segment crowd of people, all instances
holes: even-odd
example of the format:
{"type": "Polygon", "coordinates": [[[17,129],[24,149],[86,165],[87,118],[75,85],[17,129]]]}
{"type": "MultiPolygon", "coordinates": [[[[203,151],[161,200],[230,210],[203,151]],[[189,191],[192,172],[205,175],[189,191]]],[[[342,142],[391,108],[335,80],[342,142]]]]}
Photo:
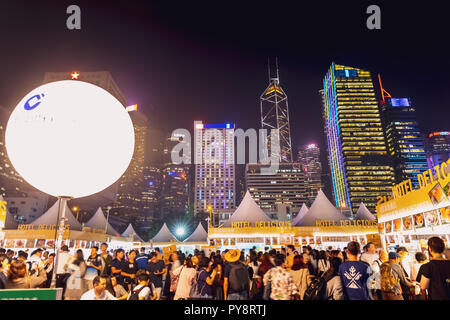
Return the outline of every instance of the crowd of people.
{"type": "Polygon", "coordinates": [[[358,242],[350,241],[344,250],[317,250],[304,245],[299,253],[292,244],[278,251],[273,249],[262,252],[233,249],[213,252],[207,255],[204,251],[195,250],[194,254],[187,255],[180,251],[171,253],[169,259],[164,260],[158,247],[148,253],[146,248],[126,252],[122,249],[109,251],[106,243],[92,248],[89,256],[85,257],[81,248],[71,255],[67,246],[62,246],[57,263],[54,254],[40,249],[35,250],[28,256],[27,252],[0,249],[0,289],[50,288],[52,282],[53,268],[56,268],[56,288],[63,288],[63,297],[67,300],[169,300],[192,299],[238,300],[450,300],[450,261],[447,256],[448,252],[442,239],[433,237],[428,240],[427,254],[418,251],[412,258],[406,247],[398,246],[395,251],[387,252],[370,242],[362,248],[358,242]]]}

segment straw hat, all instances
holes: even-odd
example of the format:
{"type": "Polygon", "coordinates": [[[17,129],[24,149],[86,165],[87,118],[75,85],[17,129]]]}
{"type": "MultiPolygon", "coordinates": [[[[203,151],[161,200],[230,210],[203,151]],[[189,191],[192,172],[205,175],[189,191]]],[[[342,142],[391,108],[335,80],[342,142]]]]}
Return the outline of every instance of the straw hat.
{"type": "Polygon", "coordinates": [[[240,258],[241,253],[239,249],[230,249],[225,255],[225,260],[232,263],[238,261],[240,258]]]}

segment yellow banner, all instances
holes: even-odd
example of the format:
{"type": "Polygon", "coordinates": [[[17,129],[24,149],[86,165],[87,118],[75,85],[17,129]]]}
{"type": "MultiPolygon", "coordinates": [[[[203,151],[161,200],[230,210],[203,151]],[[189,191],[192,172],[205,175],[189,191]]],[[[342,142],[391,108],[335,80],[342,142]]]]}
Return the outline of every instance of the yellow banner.
{"type": "Polygon", "coordinates": [[[1,201],[0,204],[0,229],[4,228],[5,226],[6,217],[7,209],[6,204],[8,203],[5,201],[1,201]]]}

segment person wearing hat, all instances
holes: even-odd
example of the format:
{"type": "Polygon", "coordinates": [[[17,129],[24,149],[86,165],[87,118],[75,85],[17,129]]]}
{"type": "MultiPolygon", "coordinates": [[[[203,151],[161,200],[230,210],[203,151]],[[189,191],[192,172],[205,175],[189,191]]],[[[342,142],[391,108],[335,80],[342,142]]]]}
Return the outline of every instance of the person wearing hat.
{"type": "Polygon", "coordinates": [[[239,249],[232,249],[225,253],[224,257],[227,262],[224,267],[224,300],[247,300],[249,295],[250,279],[248,269],[242,262],[243,255],[241,253],[239,249]]]}
{"type": "Polygon", "coordinates": [[[415,289],[415,284],[412,283],[409,279],[406,273],[400,264],[401,255],[400,255],[396,252],[390,252],[389,255],[389,262],[391,266],[393,274],[394,273],[399,278],[402,291],[402,295],[405,300],[409,300],[411,288],[415,289]]]}

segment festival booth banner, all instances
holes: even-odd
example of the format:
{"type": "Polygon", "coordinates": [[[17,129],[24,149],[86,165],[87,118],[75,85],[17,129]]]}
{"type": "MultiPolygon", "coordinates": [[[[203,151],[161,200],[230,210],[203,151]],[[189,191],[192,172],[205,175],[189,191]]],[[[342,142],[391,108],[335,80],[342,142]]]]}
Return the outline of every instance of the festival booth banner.
{"type": "Polygon", "coordinates": [[[442,224],[449,224],[450,222],[450,206],[449,206],[439,209],[441,221],[442,224]]]}
{"type": "Polygon", "coordinates": [[[412,218],[413,217],[410,216],[402,218],[402,226],[404,231],[414,230],[413,229],[413,223],[412,218]]]}
{"type": "Polygon", "coordinates": [[[291,245],[294,243],[293,238],[291,234],[280,234],[280,245],[286,245],[284,246],[291,245]]]}
{"type": "Polygon", "coordinates": [[[433,227],[439,225],[439,219],[436,210],[432,210],[424,213],[425,223],[427,227],[433,227]]]}
{"type": "Polygon", "coordinates": [[[62,300],[62,288],[58,288],[54,289],[6,289],[0,290],[0,300],[62,300]]]}
{"type": "Polygon", "coordinates": [[[394,232],[396,232],[401,231],[402,221],[401,219],[395,219],[393,222],[393,228],[394,232]]]}
{"type": "Polygon", "coordinates": [[[166,265],[168,265],[170,256],[172,253],[176,253],[177,252],[177,248],[176,245],[170,245],[162,248],[163,254],[163,259],[166,265]]]}

